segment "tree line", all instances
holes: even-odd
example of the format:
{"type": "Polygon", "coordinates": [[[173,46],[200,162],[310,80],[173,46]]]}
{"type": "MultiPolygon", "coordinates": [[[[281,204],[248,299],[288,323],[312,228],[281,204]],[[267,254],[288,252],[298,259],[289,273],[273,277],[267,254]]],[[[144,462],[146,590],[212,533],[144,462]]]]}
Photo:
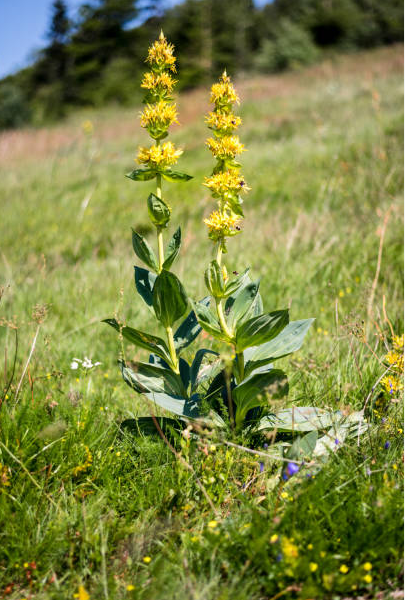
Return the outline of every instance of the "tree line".
{"type": "Polygon", "coordinates": [[[233,75],[254,70],[271,73],[314,62],[326,53],[338,50],[350,51],[403,41],[403,4],[401,0],[277,0],[258,7],[253,0],[186,0],[173,7],[167,7],[166,0],[90,0],[81,6],[76,17],[72,19],[65,0],[54,0],[51,5],[51,14],[46,47],[39,52],[33,64],[0,82],[0,128],[19,126],[28,121],[40,123],[62,117],[72,108],[80,106],[99,106],[109,103],[131,104],[139,101],[139,82],[145,68],[144,59],[150,42],[157,37],[161,28],[177,49],[179,89],[184,89],[208,83],[225,68],[233,75]]]}

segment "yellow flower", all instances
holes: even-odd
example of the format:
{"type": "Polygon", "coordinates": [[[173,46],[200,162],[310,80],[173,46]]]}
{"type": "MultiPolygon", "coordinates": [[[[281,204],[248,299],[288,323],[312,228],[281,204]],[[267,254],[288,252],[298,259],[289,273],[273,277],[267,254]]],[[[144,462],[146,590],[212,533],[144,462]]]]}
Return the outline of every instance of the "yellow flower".
{"type": "Polygon", "coordinates": [[[235,102],[239,102],[239,98],[231,82],[230,78],[225,71],[219,79],[219,83],[213,84],[211,91],[210,101],[215,104],[219,107],[226,107],[235,102]]]}
{"type": "Polygon", "coordinates": [[[348,573],[349,569],[347,565],[343,564],[340,567],[340,571],[343,575],[344,574],[348,573]]]}
{"type": "Polygon", "coordinates": [[[370,574],[366,574],[363,578],[363,580],[367,583],[371,583],[373,579],[371,575],[370,574]]]}
{"type": "Polygon", "coordinates": [[[404,370],[404,358],[403,354],[401,354],[394,350],[392,350],[386,355],[386,359],[389,364],[390,365],[399,370],[402,371],[404,370]]]}
{"type": "Polygon", "coordinates": [[[165,69],[169,69],[174,72],[176,71],[175,65],[176,59],[173,54],[174,52],[174,47],[172,44],[168,43],[162,31],[160,32],[159,40],[155,41],[148,50],[148,56],[146,60],[154,70],[161,71],[165,69]]]}
{"type": "Polygon", "coordinates": [[[312,545],[311,543],[307,545],[307,549],[310,550],[314,549],[313,548],[313,543],[312,545]]]}
{"type": "Polygon", "coordinates": [[[145,564],[149,564],[152,560],[153,559],[149,556],[145,556],[144,558],[143,556],[143,561],[145,564]]]}
{"type": "Polygon", "coordinates": [[[366,571],[370,571],[372,568],[372,564],[369,562],[367,562],[363,564],[363,569],[366,571]]]}
{"type": "Polygon", "coordinates": [[[294,559],[298,557],[298,549],[296,545],[292,543],[292,541],[287,538],[283,537],[281,543],[282,551],[284,555],[287,559],[294,559]]]}
{"type": "Polygon", "coordinates": [[[216,520],[210,520],[212,521],[208,522],[207,526],[211,529],[215,529],[217,527],[218,523],[216,520]]]}
{"type": "Polygon", "coordinates": [[[135,586],[131,584],[129,584],[126,586],[126,590],[129,591],[133,591],[135,588],[135,586]]]}
{"type": "Polygon", "coordinates": [[[85,134],[90,135],[93,133],[94,129],[93,123],[89,120],[87,120],[82,123],[82,129],[85,134]]]}
{"type": "Polygon", "coordinates": [[[278,540],[279,536],[277,534],[273,534],[270,538],[270,543],[274,544],[278,540]]]}
{"type": "Polygon", "coordinates": [[[217,240],[224,237],[229,237],[235,235],[238,231],[238,223],[240,222],[240,218],[234,214],[221,213],[220,211],[214,211],[208,219],[204,219],[204,223],[208,226],[210,239],[217,240]]]}
{"type": "Polygon", "coordinates": [[[159,92],[165,91],[169,93],[173,90],[173,88],[177,81],[171,77],[171,75],[165,72],[161,73],[153,73],[149,72],[144,74],[142,82],[141,87],[149,90],[153,90],[159,92]]]}
{"type": "Polygon", "coordinates": [[[173,123],[178,122],[177,117],[176,106],[168,103],[163,100],[161,100],[153,105],[147,104],[141,116],[141,126],[148,129],[150,135],[156,139],[161,136],[161,134],[166,132],[169,126],[173,123]],[[158,133],[157,137],[154,133],[158,133]]]}
{"type": "Polygon", "coordinates": [[[381,384],[385,391],[391,395],[396,393],[403,389],[403,385],[402,380],[398,378],[393,376],[386,376],[381,380],[381,384]]]}
{"type": "Polygon", "coordinates": [[[288,494],[287,492],[283,492],[280,494],[281,498],[286,499],[288,498],[288,494]]]}
{"type": "Polygon", "coordinates": [[[74,598],[76,598],[79,600],[89,600],[90,598],[89,594],[88,594],[83,585],[80,585],[78,589],[78,593],[74,594],[74,598]]]}
{"type": "Polygon", "coordinates": [[[238,127],[239,127],[242,121],[240,117],[235,115],[231,113],[226,113],[214,111],[209,113],[206,118],[206,122],[208,125],[208,127],[217,131],[221,134],[229,134],[233,131],[238,127]]]}
{"type": "Polygon", "coordinates": [[[153,168],[159,167],[166,168],[167,166],[175,164],[180,156],[184,151],[180,149],[176,149],[172,142],[166,142],[160,146],[154,145],[149,148],[141,147],[139,149],[137,160],[140,164],[145,164],[153,168]]]}
{"type": "Polygon", "coordinates": [[[309,568],[311,572],[315,572],[318,568],[318,564],[314,562],[310,562],[309,564],[309,568]]]}
{"type": "Polygon", "coordinates": [[[404,347],[404,334],[403,334],[400,336],[394,335],[392,341],[394,348],[397,351],[403,351],[404,347]]]}
{"type": "Polygon", "coordinates": [[[245,149],[243,144],[239,140],[239,136],[227,136],[223,138],[217,139],[209,138],[206,143],[209,148],[215,157],[222,160],[233,158],[237,155],[242,153],[245,149]]]}
{"type": "Polygon", "coordinates": [[[0,462],[0,485],[5,487],[10,485],[9,477],[10,471],[9,467],[5,466],[3,466],[0,462]]]}
{"type": "Polygon", "coordinates": [[[247,187],[243,176],[239,174],[238,169],[233,169],[215,174],[210,177],[206,177],[204,185],[210,189],[214,196],[224,197],[227,194],[234,194],[241,191],[245,192],[249,191],[250,187],[247,187]]]}

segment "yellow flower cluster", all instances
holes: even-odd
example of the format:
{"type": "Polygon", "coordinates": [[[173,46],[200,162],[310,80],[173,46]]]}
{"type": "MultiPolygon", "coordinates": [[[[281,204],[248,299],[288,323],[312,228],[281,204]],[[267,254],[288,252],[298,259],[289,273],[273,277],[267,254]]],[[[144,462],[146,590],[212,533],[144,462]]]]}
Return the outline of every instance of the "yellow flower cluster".
{"type": "Polygon", "coordinates": [[[214,211],[209,218],[204,220],[209,230],[209,236],[214,242],[219,242],[221,250],[226,251],[225,239],[236,234],[240,229],[239,224],[242,215],[240,193],[248,191],[244,178],[240,173],[240,166],[234,159],[246,149],[234,132],[241,123],[241,119],[233,114],[232,105],[240,100],[225,70],[218,83],[212,85],[210,100],[215,105],[214,110],[207,115],[206,120],[209,128],[213,130],[215,137],[207,140],[206,144],[216,158],[217,162],[213,174],[205,179],[204,185],[209,188],[213,196],[218,199],[218,210],[214,211]]]}
{"type": "Polygon", "coordinates": [[[216,139],[210,138],[205,142],[215,157],[221,160],[232,159],[237,155],[242,153],[245,149],[243,144],[239,140],[238,136],[229,136],[225,135],[222,139],[216,139]]]}
{"type": "Polygon", "coordinates": [[[394,335],[392,339],[392,344],[393,348],[386,355],[385,360],[391,368],[391,372],[381,380],[381,385],[386,393],[392,396],[397,394],[404,389],[403,381],[404,367],[404,335],[400,336],[394,335]]]}
{"type": "Polygon", "coordinates": [[[141,147],[139,149],[137,160],[140,164],[144,164],[153,169],[160,167],[165,168],[176,163],[179,157],[184,151],[180,149],[176,149],[172,142],[166,142],[161,145],[153,145],[149,148],[141,147]]]}
{"type": "Polygon", "coordinates": [[[236,215],[232,213],[224,211],[225,212],[215,211],[208,218],[204,219],[204,223],[208,226],[210,239],[217,241],[224,237],[230,237],[236,234],[240,229],[238,223],[240,222],[240,218],[236,215]]]}
{"type": "Polygon", "coordinates": [[[235,168],[234,170],[226,171],[215,174],[210,177],[206,177],[204,185],[210,189],[214,197],[221,197],[241,191],[247,192],[251,188],[247,188],[244,178],[235,168]]]}
{"type": "Polygon", "coordinates": [[[73,470],[73,476],[76,476],[82,472],[88,469],[92,466],[92,459],[93,461],[92,455],[88,447],[89,446],[85,446],[86,455],[86,459],[84,463],[75,467],[73,470]]]}
{"type": "Polygon", "coordinates": [[[148,56],[146,60],[150,65],[153,71],[161,72],[165,70],[170,70],[174,72],[176,71],[175,65],[176,59],[174,55],[174,46],[167,41],[162,30],[158,40],[156,40],[148,50],[148,56]]]}
{"type": "Polygon", "coordinates": [[[167,136],[170,125],[177,122],[177,113],[175,104],[171,102],[170,94],[174,87],[176,80],[171,76],[170,71],[175,71],[175,64],[176,60],[173,54],[174,50],[174,46],[166,41],[162,31],[158,40],[154,42],[149,49],[146,61],[150,64],[152,71],[144,74],[141,86],[148,91],[144,100],[146,104],[145,108],[140,116],[141,124],[148,132],[151,137],[159,144],[160,140],[167,136]]]}

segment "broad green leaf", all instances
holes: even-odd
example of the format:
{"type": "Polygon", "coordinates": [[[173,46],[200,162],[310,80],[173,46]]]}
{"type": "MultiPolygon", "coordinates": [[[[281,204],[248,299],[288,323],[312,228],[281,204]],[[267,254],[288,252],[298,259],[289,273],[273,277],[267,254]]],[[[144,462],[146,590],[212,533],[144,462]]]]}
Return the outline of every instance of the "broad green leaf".
{"type": "MultiPolygon", "coordinates": [[[[199,324],[196,316],[194,310],[192,310],[185,319],[180,325],[174,334],[174,341],[177,353],[178,354],[190,344],[194,341],[199,334],[202,328],[199,324]]],[[[199,302],[208,307],[210,301],[210,297],[206,297],[199,302]]]]}
{"type": "Polygon", "coordinates": [[[154,179],[156,176],[156,172],[150,169],[136,169],[126,175],[126,177],[132,179],[130,180],[139,181],[146,181],[154,179]]]}
{"type": "Polygon", "coordinates": [[[267,371],[259,373],[250,377],[234,388],[232,392],[232,396],[237,407],[236,414],[236,423],[240,425],[249,410],[256,407],[268,405],[268,401],[264,392],[268,391],[271,395],[280,397],[280,393],[284,395],[289,387],[285,373],[280,370],[272,369],[267,371]]]}
{"type": "Polygon", "coordinates": [[[212,260],[209,265],[205,272],[205,283],[210,294],[215,298],[222,298],[224,294],[225,288],[225,284],[222,270],[220,266],[216,260],[212,260]]]}
{"type": "Polygon", "coordinates": [[[244,284],[249,268],[242,273],[237,276],[228,282],[225,287],[224,296],[226,298],[235,294],[244,284]]]}
{"type": "Polygon", "coordinates": [[[135,275],[135,285],[138,292],[144,300],[148,306],[152,306],[153,290],[154,284],[157,276],[156,274],[141,267],[136,266],[134,267],[135,275]]]}
{"type": "Polygon", "coordinates": [[[239,352],[251,346],[257,346],[269,341],[277,336],[284,328],[288,324],[289,316],[288,309],[284,310],[279,310],[253,317],[238,327],[236,333],[236,345],[239,352]]]}
{"type": "Polygon", "coordinates": [[[295,406],[290,408],[284,409],[278,412],[275,417],[271,419],[271,423],[268,423],[266,417],[263,418],[258,429],[277,429],[280,431],[290,431],[303,432],[329,428],[336,418],[333,411],[312,406],[300,407],[295,406]]]}
{"type": "Polygon", "coordinates": [[[209,308],[199,303],[194,303],[193,308],[200,326],[214,337],[221,340],[226,340],[228,339],[222,332],[219,324],[216,318],[209,308]]]}
{"type": "MultiPolygon", "coordinates": [[[[190,375],[192,390],[193,390],[204,380],[210,375],[213,376],[212,364],[205,366],[205,370],[201,366],[204,358],[208,353],[217,357],[219,356],[219,354],[209,349],[199,349],[196,353],[193,361],[191,366],[190,375]]],[[[215,361],[218,363],[221,361],[215,361]]]]}
{"type": "Polygon", "coordinates": [[[286,458],[298,461],[306,458],[310,458],[313,453],[317,443],[318,435],[317,430],[313,430],[303,436],[300,436],[296,438],[291,446],[286,453],[286,458]]]}
{"type": "MultiPolygon", "coordinates": [[[[187,390],[190,383],[190,365],[183,358],[179,358],[179,363],[180,377],[183,383],[185,389],[187,390]]],[[[166,369],[171,368],[171,363],[164,360],[155,354],[150,354],[149,359],[149,364],[154,364],[161,367],[166,369]]]]}
{"type": "Polygon", "coordinates": [[[171,365],[170,353],[165,341],[160,338],[126,326],[121,327],[115,319],[107,319],[103,321],[113,327],[118,332],[122,333],[123,337],[135,345],[145,349],[157,355],[171,365]]]}
{"type": "Polygon", "coordinates": [[[231,307],[227,316],[227,322],[231,329],[233,330],[245,321],[252,316],[251,311],[258,293],[260,281],[250,282],[239,290],[231,307]]]}
{"type": "Polygon", "coordinates": [[[169,170],[168,171],[162,172],[161,173],[164,179],[171,182],[179,182],[177,181],[184,182],[188,181],[193,178],[192,177],[192,176],[180,172],[169,170]]]}
{"type": "Polygon", "coordinates": [[[182,228],[178,227],[171,239],[167,247],[165,255],[165,259],[163,265],[163,269],[169,270],[179,252],[181,244],[181,229],[182,228]]]}
{"type": "Polygon", "coordinates": [[[190,418],[198,418],[200,415],[200,399],[196,394],[189,398],[185,395],[184,387],[182,383],[181,378],[172,371],[144,363],[136,363],[136,370],[126,367],[124,363],[121,363],[122,374],[125,382],[133,389],[139,393],[145,394],[148,400],[168,411],[174,414],[190,418]]]}
{"type": "Polygon", "coordinates": [[[171,211],[165,202],[152,193],[148,197],[147,203],[149,216],[153,224],[160,227],[166,227],[170,219],[171,211]]]}
{"type": "Polygon", "coordinates": [[[177,276],[170,272],[164,269],[157,277],[153,290],[153,306],[157,319],[166,327],[172,327],[175,322],[185,313],[188,303],[187,296],[183,286],[177,276]]]}
{"type": "Polygon", "coordinates": [[[158,271],[158,263],[154,252],[149,244],[144,237],[134,231],[132,233],[132,242],[134,250],[138,257],[150,268],[156,272],[158,271]]]}
{"type": "Polygon", "coordinates": [[[314,319],[308,319],[290,322],[277,336],[270,341],[263,344],[257,347],[248,348],[244,354],[246,363],[245,366],[245,374],[248,375],[254,370],[261,366],[269,363],[273,361],[284,357],[300,349],[306,334],[314,319]]]}

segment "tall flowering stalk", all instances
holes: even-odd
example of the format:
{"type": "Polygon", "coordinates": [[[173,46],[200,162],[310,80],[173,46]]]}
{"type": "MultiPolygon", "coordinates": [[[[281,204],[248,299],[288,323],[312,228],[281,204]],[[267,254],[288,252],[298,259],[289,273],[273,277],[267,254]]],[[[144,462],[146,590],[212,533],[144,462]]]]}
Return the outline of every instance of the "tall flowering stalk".
{"type": "MultiPolygon", "coordinates": [[[[135,253],[147,268],[135,265],[135,283],[138,294],[154,312],[157,321],[165,330],[167,340],[111,319],[105,320],[127,340],[149,353],[148,362],[139,361],[130,365],[120,362],[121,372],[126,383],[137,392],[145,395],[148,400],[182,419],[210,418],[210,422],[224,428],[228,420],[237,431],[253,424],[262,430],[272,428],[272,422],[265,407],[267,403],[264,392],[271,386],[279,393],[285,391],[286,375],[273,367],[274,361],[299,349],[313,319],[289,323],[288,309],[264,313],[258,282],[249,278],[248,271],[229,279],[222,257],[227,250],[227,240],[238,233],[243,215],[241,194],[248,191],[237,157],[245,150],[235,133],[242,120],[232,112],[238,97],[226,71],[211,89],[211,100],[214,105],[206,120],[213,133],[206,143],[216,159],[214,170],[204,183],[217,201],[217,208],[205,221],[216,250],[216,257],[205,272],[205,282],[211,295],[198,302],[190,301],[180,280],[170,269],[180,250],[181,230],[177,228],[165,249],[163,235],[170,222],[171,209],[163,194],[162,182],[187,181],[191,176],[172,170],[183,151],[166,139],[170,126],[177,121],[176,106],[171,96],[176,82],[173,75],[176,71],[174,49],[162,33],[149,49],[147,60],[151,70],[143,76],[142,87],[146,90],[145,107],[141,115],[141,126],[147,130],[154,143],[148,147],[139,147],[137,161],[141,166],[126,176],[137,182],[156,180],[156,191],[147,198],[148,213],[157,235],[157,255],[143,235],[133,231],[132,242],[135,253]],[[197,337],[202,329],[233,348],[235,356],[230,363],[210,348],[200,348],[187,361],[182,353],[197,337]],[[172,328],[181,319],[176,330],[172,328]]],[[[148,417],[137,420],[136,428],[151,431],[148,417]]],[[[173,425],[173,420],[161,419],[161,427],[173,425]]]]}

